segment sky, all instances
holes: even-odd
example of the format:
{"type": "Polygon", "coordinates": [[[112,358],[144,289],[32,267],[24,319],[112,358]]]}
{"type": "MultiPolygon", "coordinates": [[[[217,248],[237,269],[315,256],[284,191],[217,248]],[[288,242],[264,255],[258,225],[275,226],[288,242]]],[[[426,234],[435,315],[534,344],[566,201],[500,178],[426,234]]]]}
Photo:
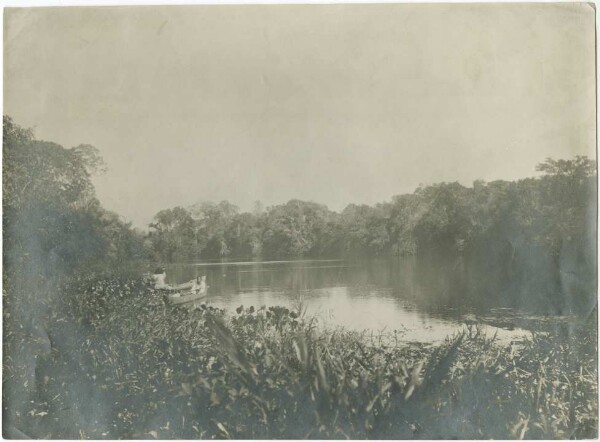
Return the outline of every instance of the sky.
{"type": "Polygon", "coordinates": [[[339,211],[350,203],[372,204],[389,200],[393,195],[413,192],[418,185],[454,180],[469,186],[475,180],[515,179],[535,175],[535,165],[547,157],[569,158],[580,154],[595,158],[596,126],[594,9],[588,4],[389,4],[185,6],[19,8],[6,10],[4,36],[4,110],[18,125],[34,128],[36,137],[70,147],[88,143],[98,148],[107,165],[107,172],[93,178],[101,204],[144,229],[159,210],[206,201],[227,200],[249,211],[257,199],[267,206],[295,198],[314,201],[339,211]]]}

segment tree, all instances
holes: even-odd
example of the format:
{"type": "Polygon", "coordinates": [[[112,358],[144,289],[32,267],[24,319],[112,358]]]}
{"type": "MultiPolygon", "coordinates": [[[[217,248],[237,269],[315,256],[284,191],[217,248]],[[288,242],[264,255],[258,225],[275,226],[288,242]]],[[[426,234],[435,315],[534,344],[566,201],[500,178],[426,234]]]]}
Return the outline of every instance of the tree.
{"type": "Polygon", "coordinates": [[[455,183],[442,183],[418,189],[415,193],[419,199],[419,204],[422,208],[422,214],[413,229],[418,250],[456,251],[462,249],[471,236],[472,227],[468,217],[469,190],[455,181],[455,183]]]}
{"type": "Polygon", "coordinates": [[[582,182],[585,178],[593,176],[596,172],[596,163],[585,156],[578,155],[572,160],[555,160],[551,158],[546,158],[546,160],[536,166],[536,170],[543,172],[548,176],[561,177],[568,177],[582,182]]]}
{"type": "Polygon", "coordinates": [[[228,256],[231,252],[231,247],[229,243],[229,239],[226,234],[229,230],[234,218],[239,212],[239,208],[227,201],[222,201],[217,204],[209,202],[204,202],[193,205],[189,210],[194,220],[197,240],[199,247],[200,254],[205,257],[223,257],[228,256]]]}
{"type": "Polygon", "coordinates": [[[90,179],[93,173],[103,170],[104,164],[96,148],[89,145],[81,145],[68,150],[55,143],[35,140],[31,132],[15,125],[9,117],[4,116],[3,163],[4,206],[10,210],[23,210],[27,205],[43,201],[64,205],[74,208],[80,208],[92,203],[95,197],[95,191],[90,179]]]}
{"type": "Polygon", "coordinates": [[[414,230],[416,225],[424,212],[424,208],[419,203],[419,199],[414,195],[397,195],[392,198],[389,228],[390,232],[391,246],[392,253],[395,255],[413,255],[417,253],[417,245],[414,230]]]}
{"type": "Polygon", "coordinates": [[[261,216],[248,213],[236,214],[229,223],[225,236],[232,255],[239,257],[260,256],[262,252],[262,239],[261,216]]]}
{"type": "Polygon", "coordinates": [[[263,242],[264,251],[270,256],[309,256],[318,245],[319,239],[323,240],[327,222],[330,217],[330,213],[326,206],[314,203],[297,200],[290,200],[286,204],[270,207],[267,212],[263,242]]]}
{"type": "Polygon", "coordinates": [[[31,130],[24,129],[15,124],[9,116],[3,116],[3,180],[4,262],[11,270],[28,262],[42,275],[60,274],[66,270],[76,268],[102,258],[106,251],[107,239],[103,237],[98,216],[101,212],[90,176],[103,168],[103,162],[96,148],[88,145],[81,145],[67,150],[58,144],[35,139],[31,130]]]}
{"type": "Polygon", "coordinates": [[[196,248],[196,236],[194,226],[194,221],[190,213],[186,209],[179,207],[174,207],[176,208],[163,210],[157,213],[154,218],[154,222],[150,224],[151,230],[149,236],[156,259],[163,260],[171,262],[176,261],[186,261],[193,257],[194,251],[196,248]]]}
{"type": "MultiPolygon", "coordinates": [[[[528,204],[531,208],[529,217],[532,221],[530,225],[534,231],[533,235],[536,242],[547,245],[553,254],[559,254],[562,245],[585,236],[592,226],[594,214],[589,211],[595,212],[596,190],[596,163],[584,156],[577,156],[572,160],[555,160],[548,158],[542,163],[537,165],[536,169],[545,173],[536,189],[525,194],[529,196],[528,204]]],[[[528,211],[522,209],[520,213],[524,215],[528,211]]]]}

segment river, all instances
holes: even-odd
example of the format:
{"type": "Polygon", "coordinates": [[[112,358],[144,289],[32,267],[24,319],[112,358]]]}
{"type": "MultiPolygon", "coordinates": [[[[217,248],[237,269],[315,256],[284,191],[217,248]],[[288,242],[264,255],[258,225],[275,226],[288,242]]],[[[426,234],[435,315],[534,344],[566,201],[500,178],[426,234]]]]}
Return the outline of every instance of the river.
{"type": "MultiPolygon", "coordinates": [[[[465,321],[485,315],[497,315],[504,311],[514,311],[501,302],[490,301],[486,293],[477,294],[473,276],[465,270],[460,261],[425,263],[414,258],[346,260],[241,261],[174,264],[167,266],[167,282],[172,284],[186,281],[206,274],[209,287],[206,302],[231,312],[241,305],[247,307],[276,306],[295,307],[302,303],[308,314],[318,318],[319,323],[328,327],[341,326],[358,331],[398,333],[405,341],[436,342],[465,327],[465,321]]],[[[486,325],[486,333],[498,333],[499,339],[512,340],[527,334],[524,330],[514,327],[498,328],[486,325]]]]}

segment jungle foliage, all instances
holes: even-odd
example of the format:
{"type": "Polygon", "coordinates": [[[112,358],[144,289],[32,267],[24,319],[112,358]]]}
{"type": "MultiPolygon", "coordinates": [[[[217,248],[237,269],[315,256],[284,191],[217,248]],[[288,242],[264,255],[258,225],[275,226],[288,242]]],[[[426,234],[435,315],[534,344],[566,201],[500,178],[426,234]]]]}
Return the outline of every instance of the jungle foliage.
{"type": "Polygon", "coordinates": [[[187,208],[178,207],[161,211],[156,215],[148,237],[155,259],[166,261],[183,261],[200,258],[213,259],[232,257],[309,257],[367,255],[375,256],[408,255],[423,253],[469,253],[484,248],[491,250],[541,247],[553,256],[590,243],[595,234],[596,180],[595,162],[585,157],[578,156],[571,160],[547,160],[536,167],[542,176],[514,181],[474,182],[472,187],[466,187],[456,182],[420,186],[413,194],[397,195],[390,201],[373,206],[350,204],[340,213],[329,210],[326,206],[312,202],[293,200],[261,210],[242,212],[226,200],[217,204],[206,202],[187,208]]]}

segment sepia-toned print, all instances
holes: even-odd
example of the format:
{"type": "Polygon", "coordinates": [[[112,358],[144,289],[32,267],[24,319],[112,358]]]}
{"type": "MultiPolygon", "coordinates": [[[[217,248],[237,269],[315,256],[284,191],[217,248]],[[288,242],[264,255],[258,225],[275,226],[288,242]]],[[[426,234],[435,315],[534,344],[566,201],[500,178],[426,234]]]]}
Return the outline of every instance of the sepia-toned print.
{"type": "Polygon", "coordinates": [[[596,71],[595,6],[587,3],[437,4],[297,4],[6,8],[4,14],[3,215],[3,438],[16,439],[585,439],[598,438],[596,71]]]}

